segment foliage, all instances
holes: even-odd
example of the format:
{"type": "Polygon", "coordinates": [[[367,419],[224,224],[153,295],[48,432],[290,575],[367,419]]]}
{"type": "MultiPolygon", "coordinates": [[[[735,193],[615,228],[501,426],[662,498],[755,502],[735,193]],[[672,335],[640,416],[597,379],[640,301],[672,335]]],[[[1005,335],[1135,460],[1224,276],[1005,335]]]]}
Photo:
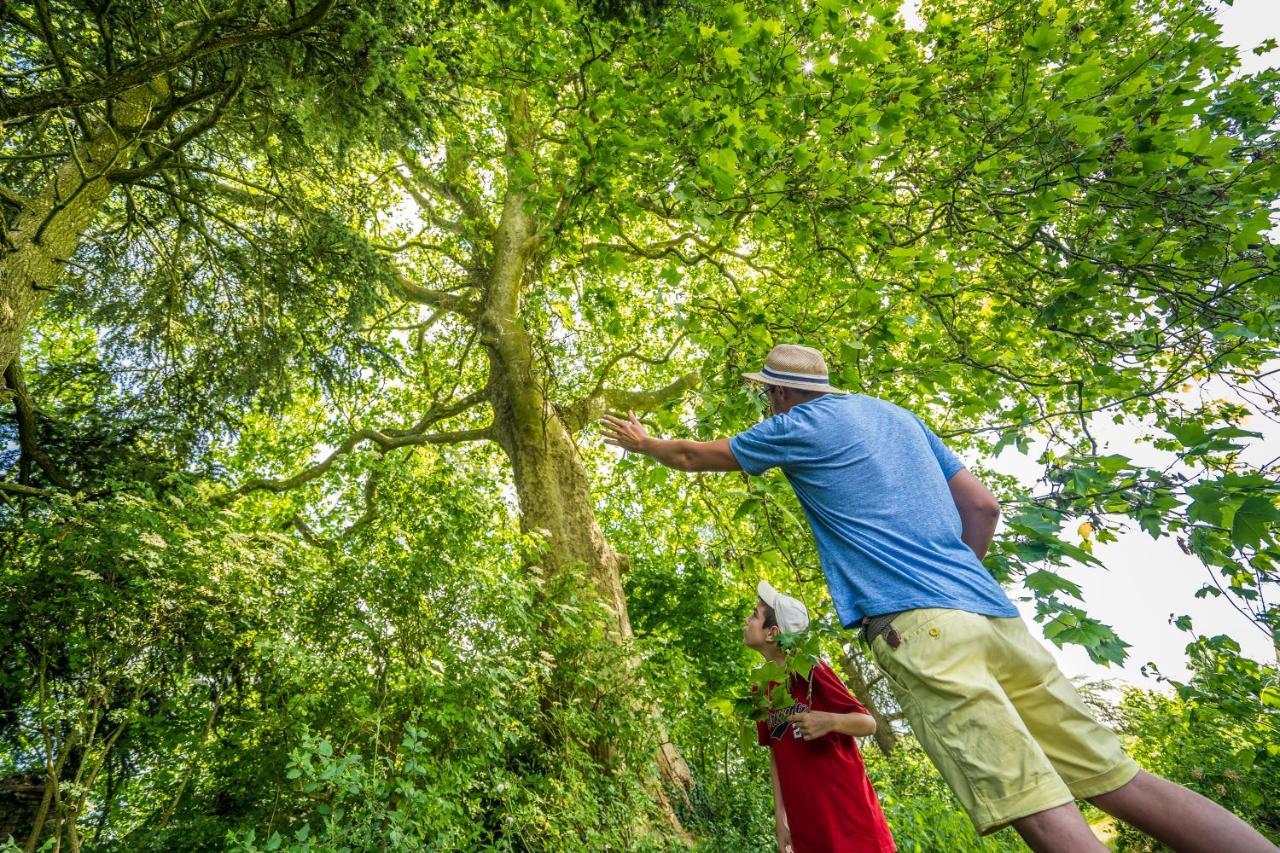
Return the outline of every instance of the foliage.
{"type": "MultiPolygon", "coordinates": [[[[1172,695],[1130,689],[1125,694],[1119,708],[1130,751],[1146,769],[1194,789],[1236,812],[1274,841],[1280,838],[1280,814],[1275,806],[1280,799],[1280,670],[1239,656],[1239,645],[1227,636],[1197,637],[1187,647],[1192,676],[1186,683],[1172,682],[1172,695]]],[[[1120,849],[1149,850],[1149,841],[1123,826],[1119,837],[1120,849]]]]}
{"type": "Polygon", "coordinates": [[[899,849],[904,851],[957,850],[1024,850],[1024,846],[1012,829],[1006,829],[991,836],[979,837],[947,786],[913,737],[900,741],[900,747],[888,758],[865,752],[868,773],[881,799],[881,803],[899,849]]]}
{"type": "MultiPolygon", "coordinates": [[[[431,500],[418,502],[407,517],[389,519],[407,540],[400,547],[384,540],[325,558],[319,550],[296,552],[284,536],[246,537],[187,486],[162,495],[118,493],[100,505],[67,503],[12,543],[4,574],[6,646],[23,654],[5,661],[4,707],[32,709],[4,718],[9,773],[48,750],[48,735],[79,784],[63,786],[64,809],[102,815],[92,839],[95,849],[219,849],[228,830],[240,846],[275,849],[282,843],[373,850],[392,837],[403,847],[525,849],[544,843],[559,847],[661,846],[660,835],[629,837],[639,815],[652,821],[653,748],[644,695],[627,662],[634,652],[602,634],[594,600],[565,585],[547,586],[516,571],[525,544],[471,538],[459,524],[484,507],[431,500]],[[576,661],[572,669],[553,666],[558,658],[576,661]]],[[[418,471],[415,484],[430,484],[431,473],[418,471]]]]}

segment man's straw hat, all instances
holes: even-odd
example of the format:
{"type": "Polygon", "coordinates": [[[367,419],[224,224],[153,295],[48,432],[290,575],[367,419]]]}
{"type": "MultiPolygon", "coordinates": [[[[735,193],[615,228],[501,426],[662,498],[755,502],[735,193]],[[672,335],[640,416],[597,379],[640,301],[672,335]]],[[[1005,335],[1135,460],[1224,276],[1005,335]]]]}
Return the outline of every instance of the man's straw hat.
{"type": "Polygon", "coordinates": [[[759,373],[743,373],[746,379],[768,385],[839,394],[848,393],[830,385],[828,371],[822,354],[816,349],[799,345],[781,344],[773,348],[767,356],[764,368],[759,373]]]}

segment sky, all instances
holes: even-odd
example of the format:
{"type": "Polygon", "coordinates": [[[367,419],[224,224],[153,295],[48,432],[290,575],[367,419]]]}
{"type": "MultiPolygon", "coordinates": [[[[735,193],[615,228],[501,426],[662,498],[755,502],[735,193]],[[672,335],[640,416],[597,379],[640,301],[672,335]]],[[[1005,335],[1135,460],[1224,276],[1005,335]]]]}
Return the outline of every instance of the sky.
{"type": "MultiPolygon", "coordinates": [[[[1061,650],[1046,642],[1066,675],[1109,680],[1157,690],[1161,684],[1141,670],[1146,663],[1153,661],[1164,675],[1178,679],[1187,677],[1184,649],[1189,637],[1169,623],[1171,616],[1190,615],[1197,634],[1228,634],[1240,643],[1245,654],[1259,660],[1275,662],[1270,640],[1221,598],[1195,599],[1194,594],[1208,580],[1207,569],[1194,558],[1186,556],[1172,539],[1154,540],[1137,529],[1121,535],[1118,542],[1095,546],[1095,554],[1107,568],[1078,567],[1069,574],[1083,589],[1087,613],[1112,626],[1132,647],[1123,667],[1095,665],[1081,648],[1069,646],[1061,650]]],[[[1251,50],[1269,37],[1280,39],[1280,0],[1236,0],[1233,6],[1215,4],[1224,42],[1238,46],[1243,73],[1280,65],[1280,49],[1256,57],[1251,50]]],[[[1152,450],[1135,443],[1141,429],[1094,421],[1090,428],[1103,446],[1099,451],[1151,458],[1152,450]]],[[[993,465],[1032,483],[1041,470],[1032,457],[1022,457],[1010,448],[993,465]]],[[[1267,449],[1280,448],[1280,427],[1256,418],[1242,426],[1264,434],[1255,444],[1256,462],[1267,449]]],[[[1220,389],[1195,387],[1187,395],[1224,396],[1220,389]]],[[[1019,604],[1028,619],[1035,612],[1031,604],[1019,604]]],[[[911,18],[910,9],[904,7],[904,16],[911,18]]]]}

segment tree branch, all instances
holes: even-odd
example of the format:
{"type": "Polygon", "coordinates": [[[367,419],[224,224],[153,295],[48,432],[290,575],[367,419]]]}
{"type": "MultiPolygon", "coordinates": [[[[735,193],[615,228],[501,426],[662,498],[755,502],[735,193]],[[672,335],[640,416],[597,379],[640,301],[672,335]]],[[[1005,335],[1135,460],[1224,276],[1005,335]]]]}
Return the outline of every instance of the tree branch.
{"type": "Polygon", "coordinates": [[[42,497],[50,497],[51,493],[46,490],[20,484],[0,481],[0,492],[4,492],[27,496],[42,497]]]}
{"type": "Polygon", "coordinates": [[[12,393],[18,428],[19,443],[22,454],[35,462],[53,484],[62,489],[73,491],[75,486],[39,444],[35,413],[27,392],[19,361],[16,356],[4,373],[4,380],[12,393]]]}
{"type": "Polygon", "coordinates": [[[425,434],[413,434],[394,437],[373,429],[364,429],[356,432],[322,461],[290,477],[282,479],[252,479],[236,489],[215,498],[215,503],[224,504],[256,491],[267,491],[278,493],[292,489],[323,476],[339,458],[350,453],[359,445],[365,442],[374,442],[382,453],[408,446],[458,443],[492,439],[492,425],[481,428],[425,434]]]}
{"type": "Polygon", "coordinates": [[[107,173],[107,178],[114,183],[126,183],[141,180],[153,175],[166,165],[181,148],[213,127],[221,118],[226,109],[243,88],[243,77],[237,77],[227,89],[222,98],[211,110],[180,133],[162,152],[147,163],[135,169],[115,170],[107,173]]]}
{"type": "MultiPolygon", "coordinates": [[[[454,204],[458,208],[477,225],[481,227],[485,236],[491,239],[496,231],[482,203],[474,197],[467,194],[463,188],[448,180],[438,178],[422,165],[413,150],[405,149],[400,152],[402,161],[410,173],[412,178],[430,191],[454,204]]],[[[402,186],[408,187],[407,182],[402,182],[402,186]]],[[[416,200],[419,194],[413,191],[416,200]]]]}
{"type": "Polygon", "coordinates": [[[0,101],[0,122],[37,114],[62,107],[78,106],[105,100],[177,68],[194,59],[242,45],[291,37],[318,24],[334,7],[336,0],[320,0],[308,12],[279,27],[259,29],[238,30],[202,43],[198,40],[123,69],[104,81],[91,81],[44,91],[0,101]]]}
{"type": "Polygon", "coordinates": [[[379,472],[375,470],[366,479],[364,486],[365,508],[362,514],[352,523],[344,529],[340,535],[340,539],[348,539],[369,524],[377,516],[377,491],[379,472]]]}
{"type": "Polygon", "coordinates": [[[481,389],[447,404],[434,403],[420,420],[407,430],[386,430],[385,435],[395,438],[423,433],[430,425],[454,416],[484,401],[487,397],[487,389],[481,389]]]}
{"type": "MultiPolygon", "coordinates": [[[[216,498],[216,502],[225,503],[254,491],[265,490],[277,493],[291,489],[323,476],[339,458],[350,453],[361,443],[374,442],[382,454],[401,447],[417,445],[457,443],[492,439],[492,427],[429,433],[424,432],[431,425],[461,413],[483,401],[487,390],[482,389],[451,402],[433,404],[428,411],[414,426],[407,430],[393,429],[387,430],[363,429],[352,435],[324,459],[291,477],[283,479],[267,479],[257,478],[249,481],[237,489],[216,498]]],[[[372,495],[367,492],[367,497],[372,501],[372,495]]]]}
{"type": "Polygon", "coordinates": [[[469,320],[474,317],[479,308],[478,304],[450,292],[425,288],[412,282],[401,272],[397,271],[396,283],[401,295],[405,300],[451,311],[469,320]]]}
{"type": "Polygon", "coordinates": [[[562,415],[569,430],[576,432],[608,411],[624,411],[651,412],[670,402],[680,398],[689,390],[700,385],[702,380],[699,371],[690,371],[662,388],[648,390],[625,390],[603,389],[582,398],[562,410],[562,415]]]}

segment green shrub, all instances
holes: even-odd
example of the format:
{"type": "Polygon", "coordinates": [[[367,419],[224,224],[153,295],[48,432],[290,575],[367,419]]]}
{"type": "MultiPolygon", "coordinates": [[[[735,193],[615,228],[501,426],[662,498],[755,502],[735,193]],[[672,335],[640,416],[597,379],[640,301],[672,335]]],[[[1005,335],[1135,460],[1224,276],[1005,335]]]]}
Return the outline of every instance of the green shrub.
{"type": "MultiPolygon", "coordinates": [[[[1193,675],[1186,684],[1173,682],[1174,692],[1169,695],[1133,689],[1125,692],[1120,708],[1130,753],[1146,770],[1189,787],[1230,809],[1275,841],[1280,841],[1280,698],[1280,673],[1277,669],[1240,656],[1238,644],[1226,637],[1200,638],[1187,648],[1193,675]]],[[[1160,849],[1144,836],[1122,825],[1117,842],[1120,850],[1142,851],[1160,849]]]]}

